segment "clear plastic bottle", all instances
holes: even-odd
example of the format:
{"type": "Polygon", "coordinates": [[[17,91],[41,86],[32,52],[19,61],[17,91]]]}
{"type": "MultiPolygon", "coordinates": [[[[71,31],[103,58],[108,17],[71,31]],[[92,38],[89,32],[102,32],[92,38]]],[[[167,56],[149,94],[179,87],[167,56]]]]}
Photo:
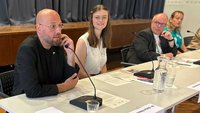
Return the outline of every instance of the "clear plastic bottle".
{"type": "Polygon", "coordinates": [[[157,68],[155,69],[153,83],[153,90],[158,93],[162,93],[164,91],[165,87],[165,83],[167,75],[166,62],[167,64],[167,58],[162,56],[160,56],[157,58],[159,63],[157,68]]]}

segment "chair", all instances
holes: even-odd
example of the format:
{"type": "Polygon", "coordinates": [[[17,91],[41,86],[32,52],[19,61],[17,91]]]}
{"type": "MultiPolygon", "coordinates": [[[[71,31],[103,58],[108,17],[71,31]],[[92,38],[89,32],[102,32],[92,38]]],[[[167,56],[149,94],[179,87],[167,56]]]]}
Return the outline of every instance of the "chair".
{"type": "MultiPolygon", "coordinates": [[[[0,97],[5,98],[10,97],[11,96],[11,92],[13,88],[14,80],[14,67],[10,67],[12,68],[6,68],[6,71],[2,72],[0,72],[0,97]],[[12,70],[9,70],[10,69],[12,70]]],[[[4,65],[3,68],[0,67],[0,69],[3,69],[6,67],[4,65]]]]}
{"type": "Polygon", "coordinates": [[[5,72],[10,70],[14,70],[14,64],[12,64],[8,65],[0,66],[0,73],[5,72]]]}
{"type": "Polygon", "coordinates": [[[131,63],[128,63],[127,60],[127,55],[129,50],[129,46],[127,47],[126,47],[122,49],[121,50],[121,59],[122,57],[120,64],[121,64],[125,67],[135,65],[131,63]]]}
{"type": "Polygon", "coordinates": [[[190,43],[193,37],[194,36],[186,36],[188,37],[184,37],[184,42],[185,46],[188,46],[190,43]]]}

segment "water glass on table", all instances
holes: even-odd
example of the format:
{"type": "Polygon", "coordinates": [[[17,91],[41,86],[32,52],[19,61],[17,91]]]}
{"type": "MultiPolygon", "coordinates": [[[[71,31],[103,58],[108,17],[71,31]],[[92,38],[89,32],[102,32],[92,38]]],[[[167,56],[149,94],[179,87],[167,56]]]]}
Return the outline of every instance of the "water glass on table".
{"type": "Polygon", "coordinates": [[[176,76],[177,68],[178,67],[177,62],[172,60],[172,61],[169,62],[167,68],[168,72],[167,73],[167,77],[166,80],[167,78],[166,83],[165,85],[167,85],[165,86],[169,88],[173,86],[176,76]]]}
{"type": "Polygon", "coordinates": [[[99,106],[99,102],[96,100],[88,100],[87,102],[86,100],[87,106],[87,112],[90,113],[98,113],[99,106]]]}

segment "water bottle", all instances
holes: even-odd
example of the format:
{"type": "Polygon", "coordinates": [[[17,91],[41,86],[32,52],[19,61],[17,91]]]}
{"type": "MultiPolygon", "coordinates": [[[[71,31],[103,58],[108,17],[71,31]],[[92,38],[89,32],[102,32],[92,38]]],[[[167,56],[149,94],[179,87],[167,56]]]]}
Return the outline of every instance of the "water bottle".
{"type": "Polygon", "coordinates": [[[153,90],[158,93],[162,93],[164,91],[165,87],[165,83],[167,75],[166,62],[167,64],[167,58],[163,56],[160,56],[157,58],[159,63],[157,68],[155,69],[154,73],[153,86],[153,90]]]}

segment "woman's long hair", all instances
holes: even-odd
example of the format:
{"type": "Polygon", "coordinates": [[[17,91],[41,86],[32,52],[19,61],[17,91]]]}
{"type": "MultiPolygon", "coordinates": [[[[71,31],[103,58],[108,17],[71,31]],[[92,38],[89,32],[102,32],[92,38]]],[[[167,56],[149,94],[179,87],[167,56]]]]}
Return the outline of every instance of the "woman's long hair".
{"type": "MultiPolygon", "coordinates": [[[[176,10],[178,11],[174,11],[171,15],[170,20],[173,19],[175,16],[175,14],[179,13],[183,15],[184,17],[184,15],[183,11],[176,10]]],[[[171,21],[168,22],[168,27],[171,32],[175,26],[174,25],[171,21]]],[[[180,27],[176,27],[175,30],[178,32],[180,32],[181,26],[180,27]]]]}
{"type": "Polygon", "coordinates": [[[88,39],[89,45],[96,48],[98,43],[98,39],[95,34],[94,30],[93,21],[92,22],[93,18],[93,14],[98,11],[103,10],[107,11],[108,13],[108,19],[106,27],[103,29],[100,37],[102,38],[103,42],[103,46],[104,48],[108,48],[110,46],[111,30],[110,20],[110,16],[108,8],[107,8],[103,5],[96,5],[92,10],[90,13],[90,22],[89,29],[88,31],[89,35],[88,39]]]}

